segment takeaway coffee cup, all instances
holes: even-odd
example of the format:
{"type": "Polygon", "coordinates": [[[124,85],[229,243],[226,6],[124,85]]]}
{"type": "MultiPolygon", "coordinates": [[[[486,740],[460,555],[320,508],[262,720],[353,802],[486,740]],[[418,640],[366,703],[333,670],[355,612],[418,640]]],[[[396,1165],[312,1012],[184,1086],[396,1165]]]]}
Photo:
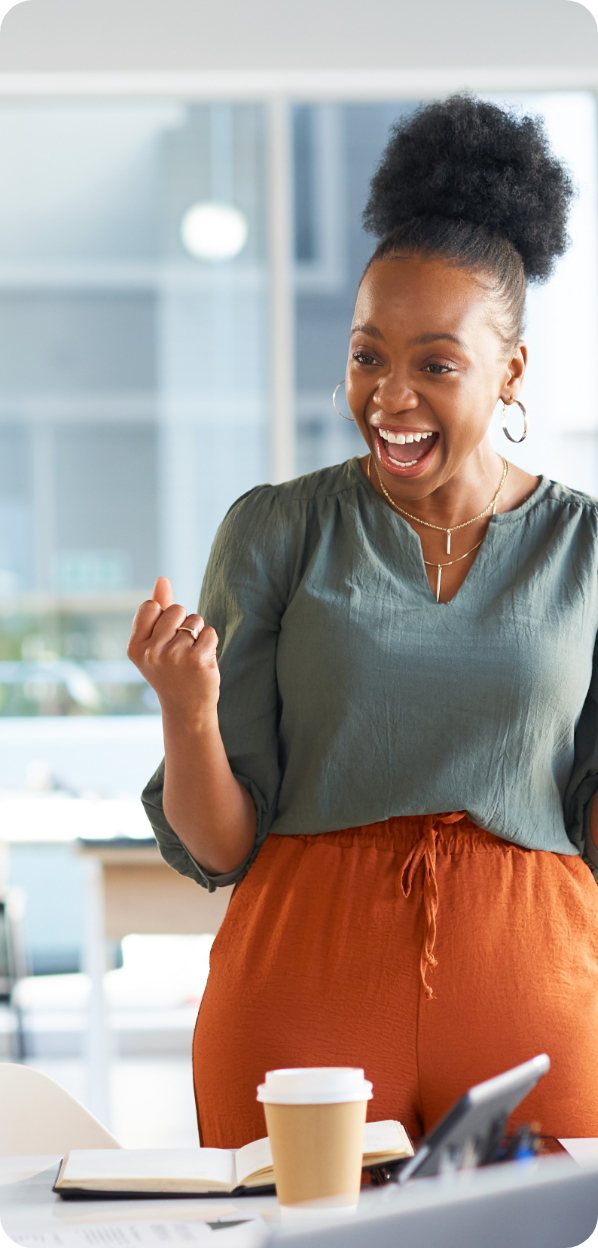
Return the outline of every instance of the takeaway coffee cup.
{"type": "Polygon", "coordinates": [[[355,1068],[322,1067],[273,1070],[266,1073],[265,1082],[257,1089],[257,1098],[264,1106],[268,1135],[270,1139],[278,1198],[281,1205],[316,1209],[355,1206],[359,1198],[367,1101],[372,1098],[372,1084],[364,1078],[364,1070],[355,1068]]]}

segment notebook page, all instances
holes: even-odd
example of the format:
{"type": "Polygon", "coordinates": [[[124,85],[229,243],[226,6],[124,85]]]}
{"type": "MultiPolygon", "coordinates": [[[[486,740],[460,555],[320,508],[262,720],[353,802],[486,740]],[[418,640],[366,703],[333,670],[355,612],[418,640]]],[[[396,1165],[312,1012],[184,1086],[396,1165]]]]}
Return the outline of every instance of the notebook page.
{"type": "Polygon", "coordinates": [[[403,1126],[399,1122],[392,1120],[382,1120],[384,1121],[366,1123],[364,1131],[364,1159],[371,1156],[394,1154],[409,1156],[413,1155],[413,1149],[403,1126]]]}
{"type": "Polygon", "coordinates": [[[204,1223],[179,1223],[175,1225],[164,1223],[141,1224],[137,1223],[112,1223],[108,1225],[99,1224],[92,1227],[64,1227],[59,1224],[57,1229],[25,1231],[11,1231],[11,1240],[25,1248],[147,1248],[148,1244],[155,1248],[169,1248],[170,1244],[180,1248],[183,1242],[186,1248],[198,1243],[204,1248],[210,1247],[211,1228],[204,1223]]]}
{"type": "Polygon", "coordinates": [[[156,1190],[176,1190],[177,1186],[197,1182],[215,1183],[231,1188],[236,1185],[234,1153],[228,1150],[191,1148],[193,1149],[139,1149],[71,1150],[61,1176],[61,1185],[91,1188],[95,1190],[127,1190],[127,1182],[133,1190],[141,1184],[147,1189],[156,1184],[156,1190]]]}
{"type": "Polygon", "coordinates": [[[236,1165],[237,1185],[241,1186],[250,1176],[272,1166],[272,1156],[269,1138],[265,1137],[250,1143],[236,1151],[236,1165]]]}
{"type": "Polygon", "coordinates": [[[10,1230],[10,1241],[27,1248],[191,1248],[198,1243],[203,1248],[254,1248],[260,1248],[270,1237],[266,1224],[260,1216],[231,1219],[180,1221],[159,1221],[153,1216],[151,1221],[138,1220],[126,1222],[113,1221],[86,1225],[64,1225],[55,1218],[55,1226],[48,1229],[37,1226],[33,1229],[10,1230]]]}
{"type": "MultiPolygon", "coordinates": [[[[364,1131],[364,1162],[367,1156],[410,1156],[414,1153],[409,1139],[402,1125],[393,1119],[378,1122],[366,1123],[364,1131]]],[[[269,1139],[265,1137],[249,1144],[236,1151],[236,1163],[237,1182],[240,1186],[253,1175],[272,1166],[272,1157],[269,1139]]]]}

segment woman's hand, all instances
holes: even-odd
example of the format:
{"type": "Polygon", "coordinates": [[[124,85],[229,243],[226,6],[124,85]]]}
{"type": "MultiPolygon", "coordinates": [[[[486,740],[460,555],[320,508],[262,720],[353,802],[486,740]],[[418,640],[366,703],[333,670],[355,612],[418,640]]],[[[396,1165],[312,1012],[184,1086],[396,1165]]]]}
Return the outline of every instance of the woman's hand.
{"type": "Polygon", "coordinates": [[[197,862],[214,874],[228,873],[244,862],[253,844],[256,826],[256,808],[248,791],[232,773],[220,734],[217,711],[220,685],[220,676],[216,658],[217,634],[197,615],[187,616],[183,606],[174,604],[171,586],[168,578],[158,577],[151,600],[142,604],[136,614],[127,654],[156,692],[161,703],[165,749],[165,769],[163,805],[166,818],[197,862]],[[196,641],[188,631],[179,631],[181,626],[199,631],[196,641]]]}
{"type": "Polygon", "coordinates": [[[155,691],[159,699],[163,712],[175,715],[179,722],[198,723],[214,714],[219,699],[220,677],[216,656],[218,638],[213,628],[206,626],[201,616],[195,614],[187,616],[184,607],[174,603],[171,585],[167,577],[158,577],[151,600],[144,602],[137,611],[127,652],[129,657],[155,691]],[[199,631],[196,641],[189,631],[179,631],[181,626],[199,631]]]}

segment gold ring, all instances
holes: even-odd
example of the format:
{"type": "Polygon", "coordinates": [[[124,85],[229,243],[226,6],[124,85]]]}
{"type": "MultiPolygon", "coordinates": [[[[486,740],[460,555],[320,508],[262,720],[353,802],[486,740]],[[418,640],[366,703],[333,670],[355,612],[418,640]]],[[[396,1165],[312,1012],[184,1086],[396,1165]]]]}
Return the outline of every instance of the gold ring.
{"type": "Polygon", "coordinates": [[[197,641],[199,634],[199,630],[197,629],[190,628],[187,626],[180,626],[174,631],[186,631],[190,633],[195,641],[197,641]]]}

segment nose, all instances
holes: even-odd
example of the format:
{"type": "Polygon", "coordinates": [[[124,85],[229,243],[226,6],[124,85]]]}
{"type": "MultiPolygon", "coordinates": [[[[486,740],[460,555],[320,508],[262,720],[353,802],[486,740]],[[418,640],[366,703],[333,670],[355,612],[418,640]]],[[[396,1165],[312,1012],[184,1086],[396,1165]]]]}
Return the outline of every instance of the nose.
{"type": "Polygon", "coordinates": [[[373,396],[373,401],[380,410],[386,413],[395,415],[407,410],[412,410],[419,406],[419,398],[413,389],[396,377],[388,377],[381,381],[373,396]]]}

